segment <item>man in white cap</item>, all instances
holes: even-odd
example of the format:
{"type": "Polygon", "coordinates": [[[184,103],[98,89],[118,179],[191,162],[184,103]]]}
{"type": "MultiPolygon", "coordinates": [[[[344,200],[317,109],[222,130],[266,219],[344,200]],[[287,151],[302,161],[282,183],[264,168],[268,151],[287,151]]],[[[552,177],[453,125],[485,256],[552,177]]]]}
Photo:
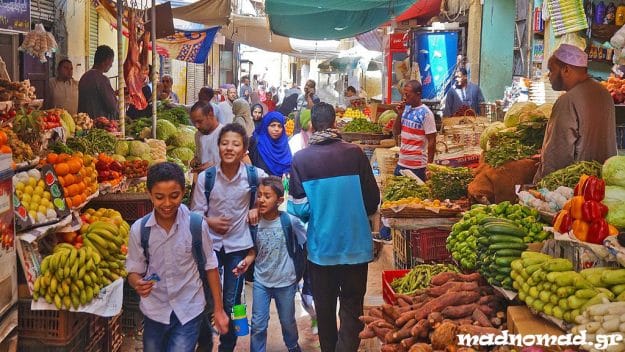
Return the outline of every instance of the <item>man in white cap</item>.
{"type": "Polygon", "coordinates": [[[587,74],[588,59],[587,54],[576,46],[565,44],[561,44],[548,61],[549,79],[555,91],[567,91],[555,103],[547,127],[543,143],[540,164],[534,179],[535,182],[552,172],[566,167],[574,162],[583,161],[597,161],[602,163],[608,158],[617,154],[615,123],[615,107],[611,96],[607,89],[591,78],[587,74]]]}

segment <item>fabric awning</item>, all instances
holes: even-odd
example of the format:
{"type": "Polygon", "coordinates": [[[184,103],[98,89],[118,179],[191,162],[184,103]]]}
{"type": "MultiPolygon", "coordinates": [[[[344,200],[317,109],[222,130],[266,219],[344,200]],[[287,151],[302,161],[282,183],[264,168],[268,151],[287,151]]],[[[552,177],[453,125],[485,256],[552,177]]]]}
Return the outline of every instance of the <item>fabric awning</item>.
{"type": "Polygon", "coordinates": [[[219,26],[224,26],[228,24],[231,11],[231,0],[200,0],[189,5],[171,8],[173,17],[187,21],[202,24],[208,27],[219,26]]]}
{"type": "Polygon", "coordinates": [[[271,32],[293,38],[315,40],[339,39],[351,37],[370,31],[402,12],[415,2],[412,0],[381,1],[377,0],[317,0],[309,2],[298,0],[265,0],[265,10],[269,17],[271,32]]]}
{"type": "Polygon", "coordinates": [[[384,36],[382,31],[376,28],[375,30],[358,35],[356,39],[358,43],[368,50],[381,52],[384,50],[383,45],[383,38],[384,36]]]}
{"type": "Polygon", "coordinates": [[[231,19],[231,23],[221,31],[226,38],[237,42],[263,50],[287,54],[291,53],[295,53],[289,41],[289,38],[271,33],[266,17],[253,17],[236,15],[232,14],[231,19]]]}
{"type": "Polygon", "coordinates": [[[420,0],[415,3],[411,6],[404,12],[400,15],[396,17],[396,21],[403,21],[408,20],[414,18],[430,18],[439,14],[442,0],[420,0]]]}

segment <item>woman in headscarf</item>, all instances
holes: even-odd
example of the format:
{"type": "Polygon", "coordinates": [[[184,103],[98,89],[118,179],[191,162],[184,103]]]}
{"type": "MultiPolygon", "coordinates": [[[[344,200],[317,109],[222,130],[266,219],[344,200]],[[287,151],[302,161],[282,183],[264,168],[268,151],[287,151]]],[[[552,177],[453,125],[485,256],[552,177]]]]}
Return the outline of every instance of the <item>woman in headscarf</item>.
{"type": "Polygon", "coordinates": [[[300,132],[292,136],[289,142],[290,149],[293,155],[298,151],[303,149],[307,147],[309,138],[312,134],[311,115],[311,111],[308,109],[302,109],[299,115],[299,121],[301,128],[300,132]]]}
{"type": "Polygon", "coordinates": [[[251,112],[249,104],[244,98],[239,98],[235,100],[234,99],[232,109],[234,115],[233,122],[242,125],[245,129],[249,137],[254,133],[254,123],[251,116],[251,112]]]}
{"type": "Polygon", "coordinates": [[[285,118],[280,112],[271,112],[264,116],[260,125],[255,131],[250,143],[249,156],[254,166],[262,169],[270,175],[282,177],[286,173],[290,172],[292,157],[285,129],[285,118]]]}
{"type": "Polygon", "coordinates": [[[262,122],[262,119],[264,115],[264,110],[262,105],[258,103],[252,106],[251,111],[252,118],[254,122],[255,128],[256,129],[259,127],[262,122]]]}

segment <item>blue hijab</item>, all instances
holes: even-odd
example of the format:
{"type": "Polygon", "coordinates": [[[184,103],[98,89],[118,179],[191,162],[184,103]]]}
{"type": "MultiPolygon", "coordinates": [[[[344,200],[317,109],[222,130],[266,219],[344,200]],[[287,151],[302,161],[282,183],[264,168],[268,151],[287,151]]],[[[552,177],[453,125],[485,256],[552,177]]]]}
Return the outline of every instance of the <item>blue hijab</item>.
{"type": "Polygon", "coordinates": [[[284,130],[285,118],[280,112],[275,111],[269,113],[264,116],[261,123],[255,130],[254,135],[257,142],[257,147],[260,155],[267,166],[271,174],[279,176],[290,171],[292,158],[285,129],[284,130]],[[269,135],[268,128],[272,122],[279,122],[283,128],[282,134],[278,139],[274,139],[269,135]]]}

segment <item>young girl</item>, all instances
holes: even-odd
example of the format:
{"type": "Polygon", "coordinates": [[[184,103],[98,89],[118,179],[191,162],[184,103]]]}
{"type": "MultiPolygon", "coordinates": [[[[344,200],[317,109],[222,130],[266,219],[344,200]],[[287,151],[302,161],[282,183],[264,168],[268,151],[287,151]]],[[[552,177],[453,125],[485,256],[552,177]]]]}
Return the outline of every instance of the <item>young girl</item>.
{"type": "Polygon", "coordinates": [[[253,105],[251,110],[252,118],[254,122],[255,128],[256,129],[259,127],[262,122],[262,119],[264,114],[263,107],[261,104],[258,103],[253,105]]]}
{"type": "Polygon", "coordinates": [[[288,141],[284,127],[285,119],[281,113],[277,112],[271,112],[264,116],[261,124],[255,131],[251,142],[250,143],[249,156],[253,165],[262,169],[270,175],[282,177],[282,175],[290,171],[292,157],[288,141]]]}
{"type": "Polygon", "coordinates": [[[262,179],[258,192],[257,202],[260,218],[255,244],[257,252],[251,252],[235,270],[235,275],[241,275],[254,262],[254,275],[252,321],[250,351],[255,352],[265,352],[271,299],[275,300],[285,345],[289,352],[301,352],[298,342],[298,332],[295,317],[295,305],[294,300],[297,289],[297,276],[294,261],[288,253],[286,236],[290,236],[300,246],[305,245],[306,237],[306,228],[300,220],[291,215],[287,215],[290,221],[290,233],[285,234],[279,206],[284,200],[284,190],[281,179],[273,176],[262,179]]]}
{"type": "Polygon", "coordinates": [[[249,103],[245,99],[239,98],[233,101],[232,109],[234,114],[233,123],[243,126],[245,130],[248,137],[252,136],[254,129],[254,123],[251,116],[251,112],[249,103]]]}
{"type": "MultiPolygon", "coordinates": [[[[256,185],[262,177],[267,176],[265,172],[255,167],[250,171],[242,161],[246,153],[248,145],[248,140],[245,129],[237,124],[228,124],[219,132],[218,143],[221,162],[217,165],[199,173],[196,186],[193,191],[192,210],[205,216],[210,229],[210,234],[217,256],[219,267],[223,269],[223,306],[226,313],[231,314],[233,305],[240,304],[242,288],[244,284],[243,279],[239,279],[234,275],[233,270],[248,254],[254,245],[249,227],[250,224],[255,225],[258,221],[258,209],[250,209],[251,197],[251,171],[256,173],[256,185]],[[209,190],[209,197],[207,201],[205,192],[207,174],[214,180],[213,186],[209,190]]],[[[233,351],[236,344],[237,338],[232,322],[228,334],[220,336],[220,351],[233,351]]]]}

